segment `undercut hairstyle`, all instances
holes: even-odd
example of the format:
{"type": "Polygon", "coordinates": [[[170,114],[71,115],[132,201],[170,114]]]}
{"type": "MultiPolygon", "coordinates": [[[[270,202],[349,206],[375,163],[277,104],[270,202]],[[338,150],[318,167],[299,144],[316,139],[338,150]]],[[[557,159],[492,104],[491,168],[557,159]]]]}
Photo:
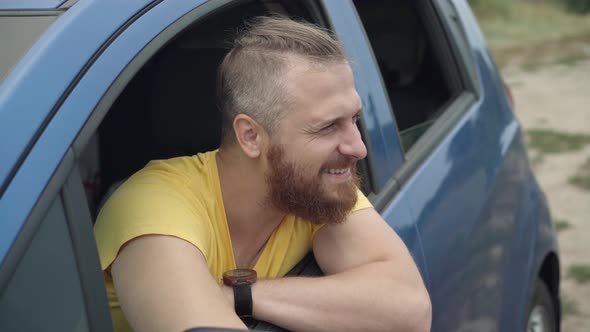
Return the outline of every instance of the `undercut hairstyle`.
{"type": "Polygon", "coordinates": [[[283,77],[293,56],[301,57],[313,65],[321,65],[333,63],[348,63],[342,46],[330,32],[313,24],[295,21],[281,17],[257,17],[247,24],[234,41],[233,47],[225,57],[218,70],[217,85],[218,105],[222,115],[222,144],[233,143],[237,140],[233,128],[233,120],[239,114],[245,114],[251,117],[270,134],[274,132],[280,120],[289,108],[289,99],[283,77]]]}

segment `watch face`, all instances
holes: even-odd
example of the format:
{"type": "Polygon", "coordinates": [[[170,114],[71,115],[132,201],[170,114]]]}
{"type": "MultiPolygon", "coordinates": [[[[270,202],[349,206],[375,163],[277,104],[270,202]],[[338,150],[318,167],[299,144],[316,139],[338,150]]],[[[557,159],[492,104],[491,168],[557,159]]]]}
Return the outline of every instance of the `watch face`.
{"type": "Polygon", "coordinates": [[[249,276],[252,274],[252,270],[244,269],[235,269],[237,270],[228,271],[230,272],[232,277],[239,278],[244,278],[249,276]]]}
{"type": "Polygon", "coordinates": [[[226,272],[223,274],[223,278],[224,284],[229,285],[227,286],[232,286],[239,282],[249,283],[250,284],[254,283],[257,279],[257,274],[255,270],[249,269],[235,269],[226,272]]]}

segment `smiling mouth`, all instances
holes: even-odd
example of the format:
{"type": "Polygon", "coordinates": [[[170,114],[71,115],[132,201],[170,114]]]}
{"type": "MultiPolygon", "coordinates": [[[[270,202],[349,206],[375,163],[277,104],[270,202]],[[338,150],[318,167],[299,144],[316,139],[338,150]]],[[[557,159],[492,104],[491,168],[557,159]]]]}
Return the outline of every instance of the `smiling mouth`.
{"type": "Polygon", "coordinates": [[[325,173],[332,175],[342,175],[348,173],[350,170],[350,168],[346,168],[336,169],[332,168],[334,169],[329,169],[325,170],[325,173]]]}
{"type": "Polygon", "coordinates": [[[330,182],[340,183],[344,181],[348,181],[351,179],[352,175],[352,169],[349,167],[345,168],[333,168],[325,169],[323,173],[327,178],[326,179],[330,182]]]}

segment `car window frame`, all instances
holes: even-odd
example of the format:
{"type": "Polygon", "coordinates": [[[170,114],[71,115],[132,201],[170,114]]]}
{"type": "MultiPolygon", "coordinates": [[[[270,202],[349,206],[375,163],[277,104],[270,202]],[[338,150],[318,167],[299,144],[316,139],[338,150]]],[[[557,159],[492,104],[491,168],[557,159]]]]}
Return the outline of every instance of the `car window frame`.
{"type": "Polygon", "coordinates": [[[479,79],[474,73],[475,62],[465,43],[465,40],[458,30],[452,28],[452,20],[456,19],[456,12],[452,11],[448,0],[440,1],[425,0],[419,3],[424,22],[428,25],[427,30],[435,34],[434,39],[435,47],[443,61],[451,65],[442,67],[446,72],[445,77],[452,77],[452,84],[456,85],[460,90],[458,95],[452,97],[446,104],[441,107],[441,115],[405,155],[406,160],[395,176],[401,186],[407,182],[415,172],[430,156],[458,124],[465,114],[478,103],[480,94],[479,79]]]}
{"type": "MultiPolygon", "coordinates": [[[[357,161],[357,168],[361,181],[360,188],[364,194],[372,201],[374,194],[379,186],[378,181],[375,176],[375,161],[371,162],[370,160],[373,159],[373,153],[374,149],[371,143],[367,138],[369,137],[369,131],[367,127],[364,114],[360,114],[362,115],[357,123],[357,127],[360,133],[368,155],[363,159],[357,161]]],[[[333,34],[338,37],[332,24],[328,10],[321,0],[301,0],[301,1],[307,9],[314,20],[312,23],[329,30],[333,34]]]]}
{"type": "MultiPolygon", "coordinates": [[[[392,176],[383,183],[379,184],[375,178],[379,162],[374,160],[376,152],[370,141],[365,140],[368,152],[368,156],[365,162],[370,193],[368,198],[378,207],[390,201],[400,189],[402,184],[406,182],[446,135],[456,124],[462,116],[477,99],[477,86],[473,73],[473,69],[465,68],[460,63],[473,63],[472,59],[464,60],[471,54],[465,51],[465,45],[457,45],[456,31],[450,32],[449,24],[446,20],[451,13],[432,1],[422,1],[420,13],[429,15],[425,20],[437,25],[427,27],[430,32],[440,28],[445,31],[439,34],[439,43],[445,46],[451,45],[451,49],[444,56],[445,60],[455,63],[452,69],[459,68],[459,75],[454,74],[446,75],[455,78],[452,84],[460,87],[461,92],[442,107],[445,109],[442,115],[418,141],[413,149],[404,154],[402,149],[398,152],[405,156],[400,166],[390,166],[392,176]],[[455,59],[459,55],[459,60],[455,59]]],[[[132,61],[128,64],[106,92],[92,112],[87,122],[74,142],[73,147],[77,154],[81,153],[115,100],[134,76],[153,55],[170,40],[184,29],[200,19],[202,15],[209,15],[227,5],[231,5],[231,1],[227,0],[208,2],[194,9],[162,31],[135,56],[132,61]]],[[[330,8],[327,8],[325,1],[316,1],[306,0],[305,2],[319,24],[335,31],[331,18],[330,8]]],[[[363,118],[358,128],[365,139],[370,135],[365,122],[363,118]]],[[[377,67],[382,91],[389,102],[380,73],[377,67]]],[[[365,30],[352,2],[350,6],[357,16],[359,26],[365,30]]],[[[395,135],[400,143],[398,131],[394,119],[395,135]]],[[[390,114],[393,119],[393,112],[389,103],[390,114]]],[[[370,44],[367,38],[366,45],[370,50],[370,44]]]]}
{"type": "MultiPolygon", "coordinates": [[[[132,24],[143,16],[148,11],[162,2],[164,0],[145,0],[150,2],[136,12],[133,12],[131,16],[119,26],[114,29],[99,45],[95,50],[88,54],[89,58],[84,63],[80,70],[76,72],[72,79],[68,81],[63,92],[56,95],[56,102],[47,107],[48,111],[43,114],[40,118],[40,124],[33,127],[31,138],[26,141],[22,151],[18,151],[14,161],[8,167],[6,177],[0,177],[0,198],[4,195],[16,175],[17,172],[28,157],[37,142],[49,124],[70,94],[82,79],[89,69],[117,37],[127,29],[132,24]]],[[[2,84],[15,84],[10,80],[17,68],[25,59],[33,50],[38,42],[44,39],[42,36],[25,55],[9,75],[5,79],[2,84]]],[[[63,4],[63,10],[67,9],[75,3],[68,2],[63,4]]],[[[31,68],[35,69],[44,68],[41,66],[31,68]]],[[[60,18],[64,18],[63,14],[60,18]]],[[[7,112],[9,116],[11,112],[7,112]]],[[[9,108],[8,111],[13,111],[9,108]]]]}
{"type": "MultiPolygon", "coordinates": [[[[90,115],[87,122],[82,128],[78,137],[74,140],[73,147],[78,156],[83,152],[91,138],[96,132],[100,124],[117,98],[133,78],[141,69],[159,50],[181,33],[186,28],[209,15],[213,15],[218,11],[227,9],[226,7],[234,5],[237,1],[225,0],[219,0],[215,1],[210,1],[196,8],[163,30],[134,57],[132,61],[128,64],[106,92],[90,115]]],[[[303,2],[313,17],[315,23],[327,28],[330,28],[325,11],[322,7],[320,2],[316,0],[304,0],[303,2]]],[[[375,185],[375,181],[370,164],[367,160],[361,160],[359,167],[360,171],[368,182],[363,184],[369,192],[374,192],[375,185]]],[[[368,132],[366,126],[362,118],[358,125],[362,137],[368,137],[368,132]]],[[[370,144],[366,143],[369,153],[372,148],[370,144]]]]}
{"type": "Polygon", "coordinates": [[[141,49],[121,72],[104,94],[91,113],[87,121],[74,141],[73,146],[74,151],[79,155],[83,152],[91,137],[96,133],[99,126],[115,101],[140,69],[163,47],[172,40],[186,28],[209,15],[213,15],[216,11],[221,10],[225,7],[231,5],[232,0],[216,0],[209,1],[195,8],[184,15],[178,20],[167,27],[159,33],[147,44],[141,49]]]}
{"type": "MultiPolygon", "coordinates": [[[[445,80],[452,92],[459,91],[440,107],[441,115],[407,152],[402,151],[404,162],[392,172],[392,176],[380,192],[376,193],[372,203],[379,209],[383,207],[393,200],[412,176],[428,159],[441,143],[458,124],[465,114],[479,102],[480,88],[479,79],[475,72],[475,61],[462,34],[460,25],[453,29],[451,20],[457,19],[456,12],[447,0],[439,2],[430,0],[418,1],[418,12],[430,37],[439,61],[451,64],[450,66],[442,66],[445,80]]],[[[400,133],[396,125],[395,132],[401,143],[400,133]]],[[[390,111],[393,117],[394,110],[390,107],[390,111]]],[[[385,85],[382,77],[381,84],[385,85]]],[[[389,94],[385,95],[389,101],[389,94]]]]}
{"type": "Polygon", "coordinates": [[[394,172],[403,162],[402,148],[391,106],[382,77],[377,66],[377,61],[372,51],[370,43],[359,16],[351,0],[322,0],[320,4],[326,16],[327,25],[341,42],[351,62],[355,78],[356,87],[363,103],[364,110],[361,116],[361,130],[367,150],[366,162],[370,178],[372,179],[372,192],[367,196],[376,208],[375,202],[379,201],[380,196],[391,184],[391,176],[394,172]],[[383,127],[392,127],[396,130],[392,130],[383,127]]]}
{"type": "MultiPolygon", "coordinates": [[[[394,165],[389,179],[370,194],[369,197],[375,208],[379,211],[385,208],[398,194],[413,175],[457,125],[466,113],[480,101],[480,83],[476,71],[475,60],[467,42],[462,25],[458,21],[457,10],[452,2],[445,0],[440,2],[429,0],[418,1],[418,10],[422,22],[426,24],[425,28],[428,32],[437,52],[436,57],[446,63],[451,63],[451,66],[442,66],[444,73],[444,78],[452,91],[458,91],[457,95],[452,95],[448,101],[441,106],[442,114],[406,153],[402,150],[400,134],[395,119],[389,96],[386,91],[381,72],[376,63],[374,54],[363,24],[354,4],[349,0],[345,5],[351,8],[356,16],[358,24],[365,36],[365,44],[373,58],[373,65],[378,74],[380,88],[375,93],[384,95],[389,106],[388,110],[394,120],[391,129],[395,131],[395,135],[403,161],[394,165]]],[[[379,167],[371,154],[375,153],[368,144],[368,156],[369,172],[373,173],[379,167]]],[[[330,13],[326,5],[330,0],[323,0],[324,10],[330,23],[330,13]]]]}

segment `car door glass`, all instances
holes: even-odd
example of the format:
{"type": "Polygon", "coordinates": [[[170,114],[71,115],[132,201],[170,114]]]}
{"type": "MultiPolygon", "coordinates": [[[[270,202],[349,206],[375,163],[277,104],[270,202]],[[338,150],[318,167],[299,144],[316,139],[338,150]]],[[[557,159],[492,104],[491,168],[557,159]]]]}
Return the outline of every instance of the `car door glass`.
{"type": "Polygon", "coordinates": [[[51,205],[45,217],[7,285],[0,295],[0,327],[6,331],[88,331],[88,321],[79,276],[61,197],[58,196],[51,205]]]}
{"type": "Polygon", "coordinates": [[[444,66],[429,30],[420,6],[418,2],[378,0],[372,1],[355,0],[354,3],[364,27],[376,58],[394,113],[404,151],[408,151],[439,117],[444,111],[444,105],[458,94],[458,90],[446,76],[444,66]]]}

